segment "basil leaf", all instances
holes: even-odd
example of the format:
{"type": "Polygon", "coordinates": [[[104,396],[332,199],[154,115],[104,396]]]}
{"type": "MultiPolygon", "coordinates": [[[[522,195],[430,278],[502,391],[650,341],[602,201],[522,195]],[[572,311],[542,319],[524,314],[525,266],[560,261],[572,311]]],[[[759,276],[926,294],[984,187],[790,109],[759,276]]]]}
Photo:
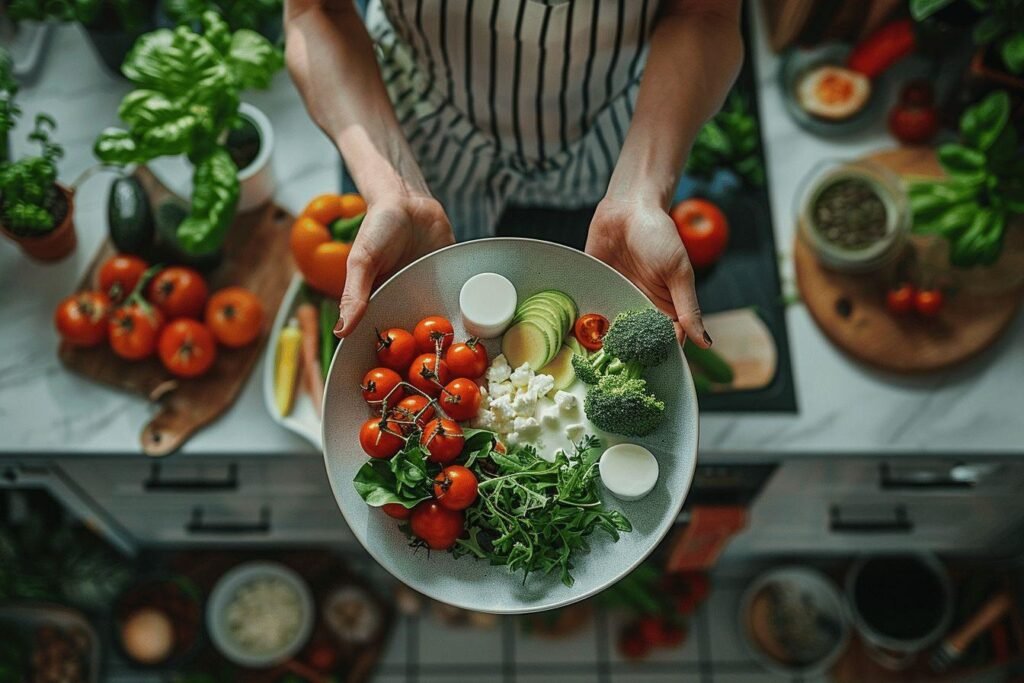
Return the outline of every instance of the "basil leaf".
{"type": "Polygon", "coordinates": [[[104,163],[122,165],[145,161],[148,157],[141,153],[135,141],[127,130],[110,127],[101,132],[94,145],[94,155],[104,163]]]}
{"type": "Polygon", "coordinates": [[[365,463],[358,471],[353,480],[354,487],[364,501],[371,506],[378,507],[388,504],[398,504],[411,509],[418,503],[429,498],[429,494],[419,497],[402,496],[397,491],[396,482],[388,467],[387,461],[375,459],[365,463]]]}
{"type": "Polygon", "coordinates": [[[923,21],[950,4],[955,0],[911,0],[910,5],[910,12],[915,21],[923,21]]]}
{"type": "Polygon", "coordinates": [[[944,169],[952,176],[960,180],[973,183],[980,182],[984,179],[986,158],[982,152],[957,144],[947,144],[939,148],[938,153],[939,160],[944,169]]]}
{"type": "Polygon", "coordinates": [[[979,150],[988,150],[996,141],[1009,120],[1010,106],[1009,95],[1004,91],[996,91],[988,96],[981,102],[967,109],[962,116],[960,126],[961,134],[966,142],[971,146],[979,150]]]}
{"type": "Polygon", "coordinates": [[[273,76],[283,65],[283,58],[280,51],[261,35],[251,30],[241,29],[232,36],[227,59],[240,88],[265,88],[269,86],[273,76]]]}
{"type": "Polygon", "coordinates": [[[1000,36],[1006,29],[1004,18],[995,13],[984,16],[976,23],[971,34],[976,45],[986,45],[990,43],[1000,36]]]}
{"type": "Polygon", "coordinates": [[[222,19],[218,13],[212,10],[206,10],[201,16],[201,21],[203,28],[203,36],[222,56],[227,54],[232,40],[230,28],[226,22],[222,19]]]}
{"type": "Polygon", "coordinates": [[[1024,31],[1020,31],[1010,36],[1002,45],[1000,52],[1004,63],[1011,72],[1015,74],[1021,74],[1024,70],[1024,31]]]}
{"type": "Polygon", "coordinates": [[[177,235],[183,248],[190,253],[208,253],[220,245],[233,217],[239,194],[239,185],[236,166],[225,149],[219,147],[197,164],[193,179],[193,193],[190,213],[178,227],[177,235]]]}

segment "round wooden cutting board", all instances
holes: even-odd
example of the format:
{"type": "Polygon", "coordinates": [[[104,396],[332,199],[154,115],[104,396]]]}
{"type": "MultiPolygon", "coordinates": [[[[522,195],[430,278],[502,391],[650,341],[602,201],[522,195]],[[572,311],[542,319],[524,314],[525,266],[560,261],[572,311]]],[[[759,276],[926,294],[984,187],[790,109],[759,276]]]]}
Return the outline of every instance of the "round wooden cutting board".
{"type": "MultiPolygon", "coordinates": [[[[992,344],[1008,326],[1020,307],[1024,291],[1019,290],[995,294],[980,295],[956,290],[946,292],[945,306],[935,319],[926,319],[913,315],[898,317],[889,313],[885,306],[885,294],[891,283],[881,276],[848,275],[831,271],[821,266],[810,248],[797,236],[794,248],[794,264],[798,289],[804,302],[816,323],[834,344],[853,357],[876,368],[903,374],[930,372],[961,363],[976,355],[992,344]]],[[[932,149],[925,148],[900,148],[876,153],[867,157],[903,176],[933,177],[943,174],[932,149]]]]}

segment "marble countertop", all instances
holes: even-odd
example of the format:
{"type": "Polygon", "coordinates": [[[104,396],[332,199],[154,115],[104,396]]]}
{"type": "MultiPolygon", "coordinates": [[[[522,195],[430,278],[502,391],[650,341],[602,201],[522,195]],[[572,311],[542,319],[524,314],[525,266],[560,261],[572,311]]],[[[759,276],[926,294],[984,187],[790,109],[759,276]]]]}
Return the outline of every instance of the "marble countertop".
{"type": "MultiPolygon", "coordinates": [[[[1024,455],[1024,422],[1019,413],[1024,395],[1024,317],[1019,315],[1003,338],[984,355],[954,370],[919,378],[897,378],[872,371],[846,358],[823,337],[802,305],[789,306],[787,316],[799,411],[795,414],[710,414],[700,417],[701,462],[744,462],[838,453],[877,454],[1024,455]]],[[[81,277],[106,232],[105,205],[110,174],[98,174],[81,186],[75,208],[80,244],[75,254],[57,265],[39,265],[26,260],[11,242],[0,243],[0,456],[138,455],[140,430],[153,410],[144,400],[90,382],[64,370],[57,359],[57,338],[52,329],[51,310],[81,277]]],[[[54,114],[66,153],[60,176],[68,183],[93,163],[90,146],[99,128],[116,123],[116,108],[128,85],[104,73],[85,38],[75,26],[56,27],[45,63],[36,78],[22,89],[23,124],[15,136],[15,152],[25,149],[26,124],[39,110],[54,114]]],[[[777,62],[758,31],[751,59],[757,60],[773,219],[783,264],[783,277],[791,281],[792,201],[802,177],[821,159],[853,157],[889,144],[882,123],[839,144],[815,138],[797,128],[785,113],[775,80],[777,62]]],[[[293,211],[300,210],[312,193],[338,187],[337,153],[307,116],[287,74],[280,73],[270,91],[250,94],[246,99],[261,108],[274,123],[277,141],[273,162],[278,182],[277,202],[293,211]]],[[[277,426],[264,410],[257,367],[235,405],[221,419],[191,438],[181,454],[265,455],[300,454],[315,457],[317,452],[307,442],[277,426]]]]}

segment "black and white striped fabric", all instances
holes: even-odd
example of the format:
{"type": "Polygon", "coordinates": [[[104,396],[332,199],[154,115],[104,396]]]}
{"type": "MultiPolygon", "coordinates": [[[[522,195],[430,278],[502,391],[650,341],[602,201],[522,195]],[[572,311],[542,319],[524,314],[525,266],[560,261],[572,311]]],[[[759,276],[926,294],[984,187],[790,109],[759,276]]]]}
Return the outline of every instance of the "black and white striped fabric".
{"type": "Polygon", "coordinates": [[[646,43],[657,12],[658,0],[370,0],[366,22],[377,44],[383,76],[405,133],[435,195],[445,205],[460,240],[490,236],[506,204],[574,208],[595,204],[602,197],[630,121],[646,53],[646,43]]]}

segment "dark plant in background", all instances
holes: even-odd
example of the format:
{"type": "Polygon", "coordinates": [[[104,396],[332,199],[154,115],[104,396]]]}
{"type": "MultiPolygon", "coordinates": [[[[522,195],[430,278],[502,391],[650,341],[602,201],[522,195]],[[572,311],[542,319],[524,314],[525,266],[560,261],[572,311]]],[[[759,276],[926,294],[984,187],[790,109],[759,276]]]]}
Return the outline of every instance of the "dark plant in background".
{"type": "Polygon", "coordinates": [[[955,2],[966,2],[980,14],[972,29],[974,42],[980,46],[993,45],[1000,56],[1007,69],[1014,74],[1024,73],[1024,0],[910,0],[910,8],[913,18],[919,22],[926,20],[955,2]]]}
{"type": "Polygon", "coordinates": [[[129,33],[143,29],[149,19],[149,10],[148,3],[138,0],[11,0],[8,4],[8,12],[10,17],[15,20],[45,21],[50,20],[69,22],[77,22],[87,26],[92,26],[100,24],[115,25],[129,33]]]}
{"type": "Polygon", "coordinates": [[[963,267],[993,264],[1000,255],[1007,226],[1014,217],[1024,214],[1024,155],[1020,155],[1018,133],[1010,123],[1010,100],[1006,92],[999,90],[965,111],[960,122],[961,143],[945,144],[938,149],[938,157],[949,178],[912,184],[909,191],[915,232],[940,235],[950,242],[950,260],[953,265],[963,267]]]}
{"type": "Polygon", "coordinates": [[[53,229],[63,217],[60,212],[67,210],[61,193],[56,184],[57,176],[56,161],[63,156],[63,148],[51,140],[50,134],[56,127],[56,121],[46,114],[37,114],[35,126],[28,139],[40,145],[40,154],[36,156],[27,156],[14,162],[0,163],[0,221],[8,230],[17,235],[41,235],[53,229]]]}
{"type": "Polygon", "coordinates": [[[210,10],[218,12],[225,20],[232,30],[245,29],[260,31],[273,22],[279,21],[283,10],[283,0],[164,0],[163,8],[167,15],[177,23],[193,24],[200,21],[204,12],[210,10]]]}
{"type": "Polygon", "coordinates": [[[123,63],[122,72],[138,88],[124,97],[118,113],[129,129],[107,128],[95,142],[94,153],[104,163],[120,165],[146,162],[157,157],[184,154],[195,167],[191,209],[176,231],[181,245],[191,253],[207,253],[219,247],[233,218],[239,194],[238,170],[225,146],[229,130],[243,124],[238,112],[241,90],[268,87],[273,74],[284,65],[280,51],[258,33],[244,28],[232,33],[223,19],[211,10],[202,15],[202,34],[187,26],[155,31],[141,36],[123,63]]]}
{"type": "Polygon", "coordinates": [[[10,157],[10,133],[13,129],[17,119],[21,112],[15,100],[18,89],[18,84],[13,75],[13,62],[8,51],[0,47],[0,162],[8,162],[10,157]]]}
{"type": "Polygon", "coordinates": [[[710,179],[719,168],[733,171],[747,184],[754,187],[761,187],[765,180],[764,171],[759,151],[760,144],[757,120],[751,111],[745,97],[737,92],[733,92],[720,112],[701,128],[693,144],[685,172],[695,178],[710,179]]]}

